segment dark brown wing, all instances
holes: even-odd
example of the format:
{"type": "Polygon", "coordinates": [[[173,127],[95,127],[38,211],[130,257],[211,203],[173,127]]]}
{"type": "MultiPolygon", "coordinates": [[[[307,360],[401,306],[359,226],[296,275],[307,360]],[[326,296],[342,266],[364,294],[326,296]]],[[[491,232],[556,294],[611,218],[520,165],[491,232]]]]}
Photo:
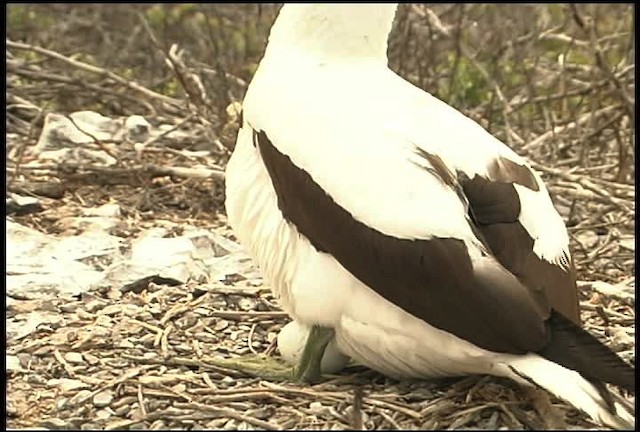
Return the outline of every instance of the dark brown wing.
{"type": "Polygon", "coordinates": [[[488,179],[479,176],[469,179],[464,176],[458,176],[470,208],[470,216],[494,255],[502,265],[530,290],[532,296],[542,305],[546,304],[575,323],[580,325],[579,305],[573,263],[570,259],[568,270],[542,259],[534,253],[534,240],[520,223],[519,219],[521,202],[513,183],[517,183],[534,190],[539,190],[539,185],[530,183],[535,180],[532,174],[529,181],[524,173],[529,167],[514,168],[512,161],[495,163],[488,179]],[[509,167],[502,171],[500,167],[509,167]]]}
{"type": "Polygon", "coordinates": [[[534,240],[524,228],[519,220],[521,208],[520,198],[514,186],[518,184],[536,192],[540,191],[540,186],[529,167],[517,164],[505,158],[496,157],[489,167],[487,177],[475,176],[472,180],[463,174],[454,175],[438,156],[418,149],[417,154],[426,159],[433,168],[433,172],[447,185],[451,187],[462,199],[467,201],[469,214],[474,223],[473,229],[501,264],[527,288],[540,310],[546,310],[547,315],[551,307],[577,324],[580,324],[579,306],[575,278],[575,270],[570,259],[568,270],[544,260],[534,253],[534,240]]]}

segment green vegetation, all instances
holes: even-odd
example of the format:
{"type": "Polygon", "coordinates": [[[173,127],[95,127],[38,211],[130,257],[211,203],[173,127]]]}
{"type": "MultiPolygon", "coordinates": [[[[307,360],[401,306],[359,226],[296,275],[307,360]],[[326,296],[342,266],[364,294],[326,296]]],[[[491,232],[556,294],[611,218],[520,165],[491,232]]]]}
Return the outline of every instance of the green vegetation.
{"type": "Polygon", "coordinates": [[[447,62],[440,66],[444,71],[453,71],[449,84],[441,88],[441,97],[449,103],[455,106],[476,106],[489,101],[491,92],[488,84],[478,69],[472,65],[469,59],[450,53],[447,57],[447,62]]]}
{"type": "Polygon", "coordinates": [[[7,27],[17,32],[32,32],[49,27],[54,23],[54,18],[45,13],[37,12],[39,11],[33,9],[32,5],[26,4],[11,4],[7,6],[7,27]]]}

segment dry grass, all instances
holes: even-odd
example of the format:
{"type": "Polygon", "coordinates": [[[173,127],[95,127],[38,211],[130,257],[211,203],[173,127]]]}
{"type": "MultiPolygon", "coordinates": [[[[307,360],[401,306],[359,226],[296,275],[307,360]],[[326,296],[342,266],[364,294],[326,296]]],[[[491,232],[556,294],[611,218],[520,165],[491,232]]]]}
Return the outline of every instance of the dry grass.
{"type": "MultiPolygon", "coordinates": [[[[150,6],[47,5],[9,5],[7,59],[7,167],[9,190],[40,197],[45,211],[11,218],[46,233],[63,233],[60,221],[86,207],[117,201],[125,211],[118,235],[126,238],[163,220],[202,226],[232,237],[225,224],[223,188],[220,177],[196,178],[147,169],[202,164],[181,150],[209,150],[206,165],[224,167],[235,138],[235,119],[225,111],[230,102],[240,100],[262,51],[277,5],[150,6]],[[119,163],[105,172],[100,166],[45,166],[27,170],[23,168],[48,112],[69,113],[89,108],[108,115],[143,114],[153,124],[168,123],[189,134],[190,140],[152,142],[141,156],[128,147],[98,142],[94,146],[111,148],[119,163]],[[173,43],[187,51],[170,50],[173,43]]],[[[15,299],[7,309],[7,320],[34,309],[55,312],[60,319],[21,339],[7,340],[7,354],[18,356],[21,370],[8,373],[8,428],[249,428],[380,429],[494,428],[534,429],[554,427],[515,384],[498,379],[481,377],[422,382],[397,382],[365,369],[348,369],[340,377],[313,387],[266,381],[214,367],[206,358],[269,352],[275,333],[288,320],[261,281],[240,276],[220,283],[192,283],[175,287],[150,285],[140,292],[124,292],[119,286],[88,293],[79,298],[15,299]]],[[[635,286],[634,231],[635,205],[634,76],[632,5],[402,5],[390,48],[391,66],[413,82],[453,104],[529,159],[546,181],[553,200],[568,226],[577,269],[584,326],[632,363],[635,359],[635,298],[627,292],[635,286]]],[[[560,400],[551,400],[569,428],[595,428],[586,417],[560,400]]]]}

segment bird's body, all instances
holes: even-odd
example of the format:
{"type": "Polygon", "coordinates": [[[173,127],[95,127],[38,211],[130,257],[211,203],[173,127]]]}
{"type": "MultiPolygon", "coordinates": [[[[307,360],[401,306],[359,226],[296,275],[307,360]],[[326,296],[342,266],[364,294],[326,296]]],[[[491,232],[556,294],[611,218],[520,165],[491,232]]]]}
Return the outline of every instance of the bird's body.
{"type": "Polygon", "coordinates": [[[338,349],[355,360],[390,376],[423,378],[472,374],[489,374],[509,377],[524,384],[535,383],[567,399],[603,423],[615,425],[634,420],[619,404],[612,413],[605,396],[583,377],[596,372],[570,369],[578,363],[563,346],[565,326],[573,330],[579,324],[578,301],[566,230],[541,179],[522,158],[466,116],[396,75],[387,67],[386,42],[395,10],[395,5],[286,5],[274,26],[266,52],[247,93],[236,147],[227,167],[227,214],[235,233],[259,265],[286,312],[304,325],[334,328],[338,349]],[[356,25],[347,24],[354,15],[362,18],[356,25]]]}

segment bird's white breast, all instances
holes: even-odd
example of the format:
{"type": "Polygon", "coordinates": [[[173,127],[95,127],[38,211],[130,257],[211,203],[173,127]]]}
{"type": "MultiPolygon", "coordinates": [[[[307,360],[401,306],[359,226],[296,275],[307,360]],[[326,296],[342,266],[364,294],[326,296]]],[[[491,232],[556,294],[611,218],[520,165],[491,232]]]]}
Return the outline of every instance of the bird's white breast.
{"type": "Polygon", "coordinates": [[[342,300],[351,283],[349,274],[329,255],[319,253],[283,217],[277,206],[277,197],[270,179],[257,150],[253,145],[251,129],[245,127],[240,130],[235,150],[228,164],[226,174],[226,205],[228,221],[241,243],[246,247],[264,274],[273,291],[279,297],[282,308],[295,319],[305,324],[317,324],[334,327],[342,312],[342,300]]]}

